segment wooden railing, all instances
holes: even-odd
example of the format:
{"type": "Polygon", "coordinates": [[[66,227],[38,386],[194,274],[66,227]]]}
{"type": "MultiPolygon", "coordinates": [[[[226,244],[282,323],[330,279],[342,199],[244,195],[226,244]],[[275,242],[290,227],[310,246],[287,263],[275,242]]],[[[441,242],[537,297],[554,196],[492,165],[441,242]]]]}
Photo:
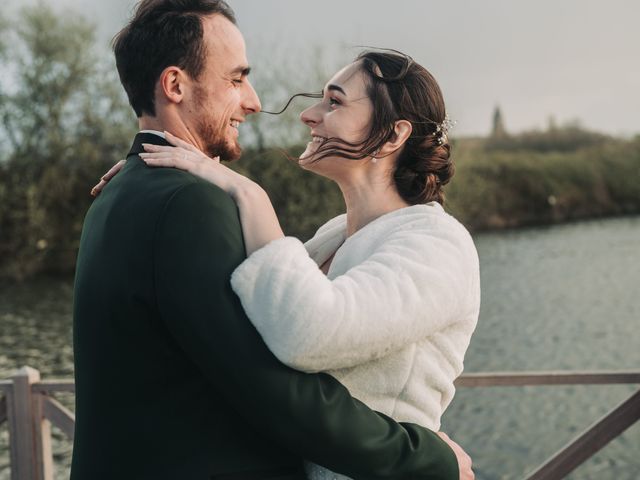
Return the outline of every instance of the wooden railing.
{"type": "MultiPolygon", "coordinates": [[[[53,468],[50,426],[54,425],[73,440],[75,415],[58,402],[53,395],[60,392],[75,392],[75,387],[72,380],[50,381],[41,381],[39,372],[29,367],[23,367],[10,380],[0,381],[0,425],[8,420],[10,445],[11,480],[53,480],[53,468]]],[[[524,479],[529,480],[557,480],[562,479],[611,441],[640,419],[640,389],[611,410],[524,479]]],[[[465,374],[456,381],[456,387],[507,387],[511,386],[640,384],[640,371],[610,371],[606,372],[551,372],[477,373],[465,374]]]]}
{"type": "Polygon", "coordinates": [[[73,439],[76,416],[54,398],[53,394],[59,392],[75,392],[74,382],[70,380],[56,381],[41,381],[39,371],[29,367],[23,367],[9,381],[0,381],[0,393],[3,394],[0,400],[0,424],[8,420],[11,474],[11,480],[53,480],[53,460],[51,446],[51,423],[59,428],[69,439],[73,439]]]}
{"type": "MultiPolygon", "coordinates": [[[[640,419],[640,389],[615,407],[577,436],[534,471],[526,476],[524,480],[556,480],[563,479],[607,444],[640,419]]],[[[640,371],[601,371],[599,372],[534,372],[476,373],[466,374],[458,378],[455,386],[462,387],[532,386],[553,385],[600,385],[623,384],[640,384],[640,371]]]]}

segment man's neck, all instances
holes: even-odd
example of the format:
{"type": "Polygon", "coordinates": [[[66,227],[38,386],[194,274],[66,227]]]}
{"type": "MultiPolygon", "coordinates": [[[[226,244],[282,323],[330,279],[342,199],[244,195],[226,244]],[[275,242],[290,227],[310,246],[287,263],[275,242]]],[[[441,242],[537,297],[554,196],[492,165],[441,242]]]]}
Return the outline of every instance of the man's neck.
{"type": "Polygon", "coordinates": [[[161,133],[164,138],[164,132],[167,131],[202,150],[203,146],[197,137],[193,135],[193,132],[179,119],[176,121],[169,121],[171,120],[160,116],[152,117],[148,116],[139,117],[139,127],[140,131],[151,131],[161,133]]]}

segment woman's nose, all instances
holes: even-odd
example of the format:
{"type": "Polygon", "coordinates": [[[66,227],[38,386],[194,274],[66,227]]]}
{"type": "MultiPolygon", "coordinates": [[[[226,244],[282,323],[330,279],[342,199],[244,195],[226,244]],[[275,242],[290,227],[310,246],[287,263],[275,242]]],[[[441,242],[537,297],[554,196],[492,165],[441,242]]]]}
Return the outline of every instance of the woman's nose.
{"type": "Polygon", "coordinates": [[[311,127],[317,125],[320,120],[320,116],[317,107],[319,105],[314,105],[304,110],[300,115],[300,120],[307,125],[311,127]]]}

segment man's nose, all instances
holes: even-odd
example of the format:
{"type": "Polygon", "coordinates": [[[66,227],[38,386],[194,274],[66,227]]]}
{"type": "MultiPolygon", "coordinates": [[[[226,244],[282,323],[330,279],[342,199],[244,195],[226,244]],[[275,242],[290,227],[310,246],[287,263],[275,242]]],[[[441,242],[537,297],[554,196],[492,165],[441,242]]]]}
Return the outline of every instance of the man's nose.
{"type": "Polygon", "coordinates": [[[243,103],[243,108],[247,114],[257,113],[261,111],[261,103],[257,94],[254,88],[251,83],[247,81],[248,87],[248,91],[246,95],[245,100],[243,103]]]}

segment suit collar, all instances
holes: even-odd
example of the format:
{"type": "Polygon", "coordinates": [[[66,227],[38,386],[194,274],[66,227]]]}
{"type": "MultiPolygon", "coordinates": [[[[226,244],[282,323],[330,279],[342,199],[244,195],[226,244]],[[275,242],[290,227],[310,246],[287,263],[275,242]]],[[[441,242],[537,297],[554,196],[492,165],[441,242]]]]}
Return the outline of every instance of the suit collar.
{"type": "Polygon", "coordinates": [[[163,138],[158,135],[152,133],[148,133],[138,133],[135,137],[132,145],[127,157],[140,154],[144,152],[143,143],[148,143],[156,145],[166,146],[170,146],[172,145],[163,138]]]}

